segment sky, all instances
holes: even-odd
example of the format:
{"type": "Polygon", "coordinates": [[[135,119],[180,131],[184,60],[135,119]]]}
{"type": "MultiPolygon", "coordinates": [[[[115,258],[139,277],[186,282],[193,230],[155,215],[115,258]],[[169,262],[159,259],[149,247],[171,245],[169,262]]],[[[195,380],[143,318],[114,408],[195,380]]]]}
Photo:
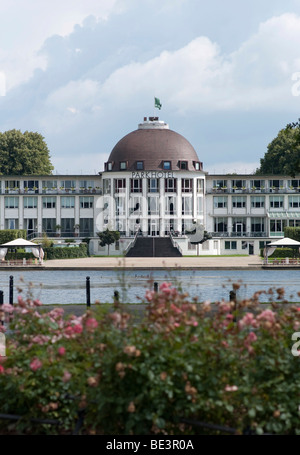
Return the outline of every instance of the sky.
{"type": "Polygon", "coordinates": [[[47,142],[55,174],[97,174],[102,171],[112,149],[123,136],[135,130],[145,117],[154,115],[169,124],[170,128],[185,137],[194,147],[205,171],[211,173],[254,173],[267,150],[267,146],[288,123],[296,121],[300,116],[300,0],[253,0],[249,2],[242,0],[120,0],[0,0],[0,132],[14,129],[40,132],[47,142]],[[154,108],[154,97],[158,97],[163,105],[161,110],[154,108]]]}

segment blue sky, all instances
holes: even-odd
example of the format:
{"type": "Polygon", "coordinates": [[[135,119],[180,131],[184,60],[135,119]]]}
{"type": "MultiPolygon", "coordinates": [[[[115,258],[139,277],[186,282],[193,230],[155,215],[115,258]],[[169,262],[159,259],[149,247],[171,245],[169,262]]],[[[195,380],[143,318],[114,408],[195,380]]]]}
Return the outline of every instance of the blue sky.
{"type": "Polygon", "coordinates": [[[57,174],[94,174],[103,170],[103,165],[117,141],[136,128],[146,115],[157,115],[190,141],[204,165],[204,170],[213,173],[234,172],[243,173],[253,172],[266,151],[269,143],[286,124],[298,120],[300,99],[300,50],[300,2],[291,0],[271,0],[249,2],[237,0],[125,0],[0,0],[1,29],[0,34],[0,109],[1,132],[11,129],[37,131],[44,136],[51,153],[51,159],[57,174]],[[154,96],[159,97],[163,105],[161,112],[154,108],[154,96]]]}

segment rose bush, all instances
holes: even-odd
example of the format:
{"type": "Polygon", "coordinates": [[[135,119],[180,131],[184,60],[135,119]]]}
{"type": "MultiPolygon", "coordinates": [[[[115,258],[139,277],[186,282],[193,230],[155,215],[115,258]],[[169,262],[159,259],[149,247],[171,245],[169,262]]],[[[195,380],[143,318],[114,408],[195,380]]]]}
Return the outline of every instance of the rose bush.
{"type": "Polygon", "coordinates": [[[258,292],[251,298],[237,303],[224,301],[212,304],[195,300],[165,281],[157,292],[149,290],[145,294],[146,310],[145,318],[137,324],[125,310],[125,306],[117,302],[113,306],[95,305],[82,316],[65,316],[61,307],[48,311],[39,300],[19,297],[16,306],[2,305],[9,321],[7,336],[7,356],[0,358],[0,413],[22,415],[22,419],[16,423],[0,420],[1,431],[37,433],[70,433],[74,427],[79,410],[84,410],[85,416],[82,432],[92,434],[192,434],[197,431],[195,427],[182,423],[184,418],[236,428],[240,434],[247,429],[257,433],[299,434],[300,378],[299,358],[291,354],[291,336],[300,326],[300,312],[297,306],[284,303],[283,288],[265,293],[270,305],[259,303],[263,292],[258,292]],[[32,418],[60,420],[59,426],[31,423],[32,418]]]}

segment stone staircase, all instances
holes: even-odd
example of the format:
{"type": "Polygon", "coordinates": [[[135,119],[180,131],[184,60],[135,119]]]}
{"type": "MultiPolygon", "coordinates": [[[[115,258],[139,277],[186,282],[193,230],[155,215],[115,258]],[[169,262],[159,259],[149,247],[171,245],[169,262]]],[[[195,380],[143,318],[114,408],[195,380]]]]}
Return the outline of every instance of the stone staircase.
{"type": "Polygon", "coordinates": [[[178,248],[174,247],[169,237],[138,237],[136,240],[135,245],[127,252],[126,257],[181,257],[182,255],[178,248]]]}

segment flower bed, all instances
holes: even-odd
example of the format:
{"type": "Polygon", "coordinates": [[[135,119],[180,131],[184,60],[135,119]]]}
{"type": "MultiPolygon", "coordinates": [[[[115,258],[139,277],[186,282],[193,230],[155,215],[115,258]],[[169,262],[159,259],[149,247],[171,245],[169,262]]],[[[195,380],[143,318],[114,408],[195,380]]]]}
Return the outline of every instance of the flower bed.
{"type": "Polygon", "coordinates": [[[72,432],[79,410],[85,410],[83,433],[95,434],[192,434],[196,431],[193,426],[181,423],[184,418],[236,428],[241,434],[247,428],[257,433],[300,434],[299,414],[300,370],[299,357],[291,354],[292,334],[300,328],[300,312],[296,306],[277,304],[285,299],[283,289],[266,293],[271,303],[269,309],[259,303],[260,291],[251,299],[240,302],[201,303],[167,283],[163,283],[158,292],[147,290],[144,300],[148,303],[144,322],[132,325],[130,317],[124,310],[123,305],[116,302],[113,306],[95,305],[81,317],[71,316],[65,317],[60,307],[47,312],[38,300],[20,297],[13,308],[8,305],[3,306],[10,320],[6,343],[7,356],[0,358],[0,413],[24,415],[19,422],[0,421],[0,428],[4,432],[47,434],[72,432]],[[59,427],[29,422],[31,418],[56,419],[62,421],[59,427]]]}

